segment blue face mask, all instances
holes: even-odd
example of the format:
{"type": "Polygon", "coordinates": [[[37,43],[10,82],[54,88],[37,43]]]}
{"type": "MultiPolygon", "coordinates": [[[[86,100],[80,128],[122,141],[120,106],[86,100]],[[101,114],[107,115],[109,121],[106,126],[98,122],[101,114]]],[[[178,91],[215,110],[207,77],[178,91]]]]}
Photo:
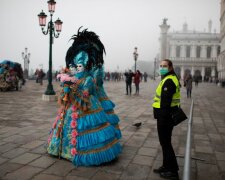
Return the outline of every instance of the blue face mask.
{"type": "Polygon", "coordinates": [[[169,71],[167,67],[162,67],[164,68],[159,68],[159,71],[160,75],[164,75],[168,73],[169,71]]]}

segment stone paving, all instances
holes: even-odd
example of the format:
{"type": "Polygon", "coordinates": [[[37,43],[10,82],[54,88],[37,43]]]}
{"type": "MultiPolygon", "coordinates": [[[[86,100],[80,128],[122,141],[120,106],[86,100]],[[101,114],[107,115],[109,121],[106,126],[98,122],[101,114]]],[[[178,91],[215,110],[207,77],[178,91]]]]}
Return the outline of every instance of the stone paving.
{"type": "MultiPolygon", "coordinates": [[[[41,86],[33,81],[28,81],[21,91],[0,92],[0,179],[17,179],[25,180],[29,179],[40,180],[59,180],[63,179],[70,180],[74,179],[79,180],[102,180],[107,179],[112,180],[116,179],[139,180],[143,179],[150,180],[160,180],[160,177],[152,172],[153,168],[160,166],[162,158],[156,127],[156,122],[153,118],[151,103],[155,88],[159,80],[154,81],[150,80],[149,82],[140,84],[140,96],[129,96],[125,95],[125,82],[105,82],[105,87],[110,98],[115,102],[116,106],[115,110],[121,119],[120,126],[123,136],[121,140],[123,147],[123,151],[117,160],[107,164],[96,167],[75,167],[71,162],[49,156],[44,148],[48,133],[52,123],[55,118],[58,106],[56,102],[46,102],[41,100],[41,97],[46,88],[47,81],[41,86]],[[132,124],[140,121],[144,124],[137,130],[132,124]]],[[[220,180],[225,179],[225,89],[209,83],[200,83],[198,87],[193,87],[194,108],[192,132],[192,148],[191,179],[196,180],[220,180]]],[[[184,160],[183,156],[185,151],[187,128],[187,121],[174,128],[173,136],[173,144],[177,157],[180,169],[179,174],[181,180],[182,178],[184,160]]],[[[191,100],[186,98],[185,89],[182,87],[182,107],[189,117],[191,100]]],[[[59,83],[54,82],[54,87],[57,92],[59,91],[59,83]]]]}

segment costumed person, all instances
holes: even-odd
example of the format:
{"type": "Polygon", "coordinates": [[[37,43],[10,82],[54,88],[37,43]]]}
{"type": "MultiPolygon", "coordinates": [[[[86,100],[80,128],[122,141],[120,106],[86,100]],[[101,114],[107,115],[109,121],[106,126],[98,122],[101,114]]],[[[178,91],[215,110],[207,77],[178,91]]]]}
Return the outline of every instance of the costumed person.
{"type": "Polygon", "coordinates": [[[101,66],[101,60],[98,55],[99,51],[98,44],[93,43],[92,39],[96,39],[100,41],[98,36],[93,32],[88,31],[86,29],[82,31],[78,31],[78,33],[72,37],[74,41],[71,47],[68,49],[66,57],[66,65],[68,69],[71,66],[75,66],[77,71],[75,75],[71,77],[70,76],[61,78],[63,88],[59,99],[61,106],[59,110],[58,115],[53,125],[48,139],[47,150],[49,154],[65,158],[71,161],[75,166],[86,166],[97,165],[111,161],[117,157],[121,151],[121,146],[116,135],[116,129],[108,121],[108,117],[101,105],[96,94],[96,87],[94,80],[89,71],[91,70],[92,66],[96,65],[101,66]]]}
{"type": "Polygon", "coordinates": [[[159,141],[162,149],[163,159],[162,166],[152,171],[156,173],[159,173],[161,177],[168,179],[179,179],[178,171],[179,169],[178,165],[172,144],[171,140],[172,138],[172,132],[174,127],[171,113],[177,111],[180,105],[180,83],[174,71],[173,65],[171,61],[167,59],[165,59],[160,62],[160,67],[159,71],[161,76],[161,81],[156,89],[156,93],[154,99],[154,103],[151,105],[153,106],[154,118],[157,119],[157,126],[159,141]]]}
{"type": "Polygon", "coordinates": [[[111,125],[113,125],[116,129],[116,134],[118,139],[120,139],[122,135],[119,127],[119,121],[120,121],[118,116],[116,115],[114,111],[115,105],[109,98],[106,93],[103,85],[104,81],[104,69],[102,65],[102,67],[94,66],[92,69],[91,74],[94,79],[97,86],[96,93],[98,98],[101,103],[102,106],[104,110],[108,116],[108,119],[111,125]]]}

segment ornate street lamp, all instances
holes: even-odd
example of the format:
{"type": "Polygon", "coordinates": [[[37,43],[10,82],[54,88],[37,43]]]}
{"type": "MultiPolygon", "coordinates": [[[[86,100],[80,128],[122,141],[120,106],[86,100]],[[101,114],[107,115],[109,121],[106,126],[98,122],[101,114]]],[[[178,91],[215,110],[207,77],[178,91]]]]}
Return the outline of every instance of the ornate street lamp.
{"type": "Polygon", "coordinates": [[[28,53],[27,52],[28,52],[28,48],[26,46],[25,51],[25,52],[22,52],[22,57],[24,61],[24,74],[25,78],[29,78],[29,70],[30,56],[32,54],[28,53]]]}
{"type": "Polygon", "coordinates": [[[46,24],[46,20],[47,16],[43,11],[38,15],[39,19],[39,25],[41,26],[42,32],[45,36],[46,35],[49,33],[50,40],[49,43],[49,62],[48,79],[48,84],[46,92],[45,90],[45,95],[55,95],[55,92],[53,88],[52,81],[52,51],[53,37],[58,38],[62,28],[62,23],[63,23],[59,18],[54,22],[55,24],[55,28],[52,19],[53,14],[55,11],[55,7],[56,3],[54,0],[50,0],[46,3],[48,3],[48,9],[50,13],[50,21],[49,21],[47,26],[47,30],[45,32],[44,28],[46,24]]]}
{"type": "Polygon", "coordinates": [[[135,74],[136,72],[136,64],[138,56],[137,50],[137,46],[136,48],[135,46],[133,54],[135,63],[135,74]]]}

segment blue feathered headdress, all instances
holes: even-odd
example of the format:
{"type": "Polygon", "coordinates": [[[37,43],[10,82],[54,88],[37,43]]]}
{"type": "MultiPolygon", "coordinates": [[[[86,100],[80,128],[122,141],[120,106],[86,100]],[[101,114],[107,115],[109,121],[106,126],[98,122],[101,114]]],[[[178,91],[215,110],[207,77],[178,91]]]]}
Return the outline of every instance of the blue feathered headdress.
{"type": "Polygon", "coordinates": [[[100,67],[104,64],[103,55],[105,53],[105,49],[104,46],[100,40],[98,35],[97,35],[93,32],[86,29],[82,31],[80,31],[81,27],[80,26],[76,35],[73,35],[71,39],[75,41],[73,42],[72,46],[68,49],[66,56],[66,65],[68,69],[71,66],[76,66],[76,61],[77,63],[78,59],[82,59],[86,61],[85,63],[82,63],[88,71],[94,66],[100,67]]]}

